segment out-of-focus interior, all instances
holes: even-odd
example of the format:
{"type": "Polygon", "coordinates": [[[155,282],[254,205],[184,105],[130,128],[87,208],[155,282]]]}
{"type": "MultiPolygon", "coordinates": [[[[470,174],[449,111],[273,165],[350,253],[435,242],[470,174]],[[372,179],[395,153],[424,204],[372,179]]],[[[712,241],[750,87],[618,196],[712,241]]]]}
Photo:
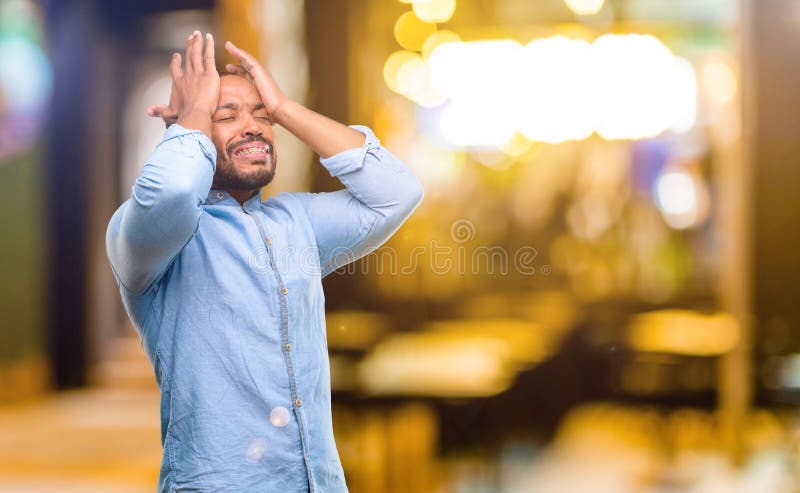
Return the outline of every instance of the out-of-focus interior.
{"type": "MultiPolygon", "coordinates": [[[[367,125],[420,176],[426,192],[422,205],[385,246],[324,279],[336,442],[352,493],[574,493],[800,493],[800,303],[796,301],[800,266],[800,45],[800,0],[212,0],[68,1],[0,0],[0,492],[137,492],[154,490],[161,456],[156,379],[121,303],[105,254],[104,229],[165,128],[144,109],[169,98],[168,60],[195,28],[235,42],[261,59],[287,95],[340,122],[367,125]]],[[[328,191],[340,188],[302,142],[278,128],[279,172],[264,197],[285,191],[328,191]]]]}

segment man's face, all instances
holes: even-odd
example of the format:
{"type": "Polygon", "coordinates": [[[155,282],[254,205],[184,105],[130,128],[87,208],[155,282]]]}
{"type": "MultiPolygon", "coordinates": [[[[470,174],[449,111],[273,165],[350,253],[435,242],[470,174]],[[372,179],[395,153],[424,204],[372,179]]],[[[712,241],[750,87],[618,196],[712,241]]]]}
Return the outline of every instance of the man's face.
{"type": "Polygon", "coordinates": [[[212,140],[217,150],[217,165],[212,187],[217,189],[234,190],[254,190],[265,186],[273,180],[277,161],[274,146],[274,134],[268,119],[267,113],[256,89],[252,83],[242,77],[228,74],[220,79],[220,97],[217,109],[212,117],[212,140]]]}

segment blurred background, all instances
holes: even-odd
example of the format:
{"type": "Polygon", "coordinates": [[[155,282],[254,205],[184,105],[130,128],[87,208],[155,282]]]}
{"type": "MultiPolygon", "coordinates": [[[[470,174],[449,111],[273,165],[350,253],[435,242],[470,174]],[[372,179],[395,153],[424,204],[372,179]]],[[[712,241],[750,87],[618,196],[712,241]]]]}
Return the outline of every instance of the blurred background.
{"type": "MultiPolygon", "coordinates": [[[[288,95],[341,122],[370,125],[388,148],[416,170],[427,190],[423,204],[385,247],[325,279],[335,435],[351,492],[796,493],[800,491],[800,308],[797,298],[800,252],[800,0],[194,0],[68,1],[0,0],[0,492],[142,492],[154,490],[160,461],[158,397],[154,376],[122,307],[104,251],[105,226],[163,132],[162,122],[145,117],[145,107],[169,99],[168,60],[195,28],[232,41],[261,58],[288,95]]],[[[297,139],[280,129],[276,142],[281,156],[277,180],[264,192],[335,190],[338,186],[297,139]]]]}

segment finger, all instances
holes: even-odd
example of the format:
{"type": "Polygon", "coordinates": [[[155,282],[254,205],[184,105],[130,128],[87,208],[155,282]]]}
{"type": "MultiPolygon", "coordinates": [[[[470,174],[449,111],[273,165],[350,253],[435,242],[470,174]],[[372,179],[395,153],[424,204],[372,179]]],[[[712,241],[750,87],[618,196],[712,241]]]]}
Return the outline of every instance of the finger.
{"type": "Polygon", "coordinates": [[[246,71],[251,71],[257,64],[254,58],[250,54],[243,50],[235,46],[231,41],[227,41],[225,45],[228,52],[235,58],[239,61],[246,71]]]}
{"type": "Polygon", "coordinates": [[[248,73],[242,66],[233,64],[226,64],[226,71],[230,73],[245,77],[249,75],[248,73]]]}
{"type": "Polygon", "coordinates": [[[168,109],[167,105],[159,104],[148,107],[147,112],[148,116],[155,117],[161,117],[168,109]]]}
{"type": "Polygon", "coordinates": [[[170,71],[173,82],[174,81],[181,77],[183,72],[181,67],[181,63],[182,59],[180,53],[174,53],[170,62],[170,71]]]}
{"type": "Polygon", "coordinates": [[[193,73],[198,70],[202,70],[202,67],[196,66],[195,63],[195,55],[196,45],[195,40],[200,31],[195,31],[187,38],[187,45],[185,59],[185,70],[187,74],[193,73]]]}
{"type": "Polygon", "coordinates": [[[216,71],[215,52],[215,47],[213,35],[210,33],[206,33],[206,42],[204,55],[203,59],[205,71],[216,71]]]}
{"type": "Polygon", "coordinates": [[[195,72],[200,72],[204,71],[203,60],[203,37],[199,31],[195,31],[192,41],[193,46],[192,51],[192,62],[193,68],[195,72]]]}

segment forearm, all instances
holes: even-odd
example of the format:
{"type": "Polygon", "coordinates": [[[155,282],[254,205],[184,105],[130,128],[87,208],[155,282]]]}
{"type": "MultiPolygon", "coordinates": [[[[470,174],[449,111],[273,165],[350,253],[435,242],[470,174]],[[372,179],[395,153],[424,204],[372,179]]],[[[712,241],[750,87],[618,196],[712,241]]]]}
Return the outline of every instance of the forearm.
{"type": "Polygon", "coordinates": [[[201,212],[200,206],[210,188],[214,172],[215,150],[212,143],[197,133],[174,125],[166,134],[163,140],[149,158],[133,187],[131,197],[115,214],[110,223],[107,235],[107,247],[109,259],[122,284],[131,291],[138,293],[145,289],[162,274],[171,260],[194,234],[201,212]]]}
{"type": "Polygon", "coordinates": [[[345,125],[316,112],[288,98],[279,107],[272,116],[275,121],[301,140],[322,158],[326,158],[346,150],[363,146],[365,139],[363,134],[345,125]]]}

